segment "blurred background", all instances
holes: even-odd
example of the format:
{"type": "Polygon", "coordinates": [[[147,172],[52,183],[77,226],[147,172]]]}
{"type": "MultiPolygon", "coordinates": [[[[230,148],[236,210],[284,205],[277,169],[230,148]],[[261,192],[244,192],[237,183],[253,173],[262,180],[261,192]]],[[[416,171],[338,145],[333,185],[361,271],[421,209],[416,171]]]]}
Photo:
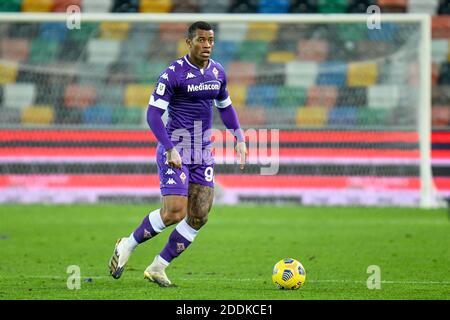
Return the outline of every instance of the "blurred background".
{"type": "MultiPolygon", "coordinates": [[[[422,77],[432,77],[432,165],[435,196],[441,199],[450,198],[450,0],[245,0],[1,0],[1,13],[64,13],[69,5],[77,5],[83,13],[193,13],[196,20],[208,20],[207,13],[219,13],[224,15],[274,13],[287,14],[365,14],[369,5],[378,5],[382,13],[424,13],[432,16],[432,74],[422,75],[420,69],[420,24],[397,21],[382,23],[381,29],[369,30],[365,22],[351,23],[328,22],[322,23],[239,22],[209,21],[217,32],[213,58],[221,63],[228,72],[228,88],[243,128],[280,129],[279,170],[277,175],[261,176],[260,169],[268,163],[250,163],[242,174],[237,165],[226,164],[219,157],[216,167],[216,203],[292,203],[310,205],[382,205],[419,206],[420,197],[418,128],[422,77]]],[[[155,159],[156,140],[146,124],[146,111],[149,97],[160,74],[174,60],[186,54],[185,33],[190,23],[118,21],[81,22],[81,29],[68,29],[65,22],[11,20],[0,16],[0,203],[145,203],[159,201],[159,184],[155,159]]],[[[216,112],[213,127],[224,129],[216,112]]]]}

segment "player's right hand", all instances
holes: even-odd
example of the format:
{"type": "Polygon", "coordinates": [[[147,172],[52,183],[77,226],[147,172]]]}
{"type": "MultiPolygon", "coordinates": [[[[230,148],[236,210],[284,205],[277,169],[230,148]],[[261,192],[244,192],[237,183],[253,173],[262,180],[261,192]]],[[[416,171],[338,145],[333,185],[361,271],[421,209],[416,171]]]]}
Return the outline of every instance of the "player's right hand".
{"type": "Polygon", "coordinates": [[[182,162],[181,157],[178,151],[174,148],[173,148],[167,151],[167,159],[169,166],[179,169],[183,168],[182,167],[182,162]]]}

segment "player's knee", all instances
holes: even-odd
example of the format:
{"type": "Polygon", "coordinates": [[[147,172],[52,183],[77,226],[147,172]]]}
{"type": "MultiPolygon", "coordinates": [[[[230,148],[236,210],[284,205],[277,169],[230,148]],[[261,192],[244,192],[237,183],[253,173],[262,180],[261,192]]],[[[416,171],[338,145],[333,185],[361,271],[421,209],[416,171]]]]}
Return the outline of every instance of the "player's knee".
{"type": "Polygon", "coordinates": [[[181,220],[185,218],[186,214],[186,208],[182,206],[169,206],[165,208],[164,207],[163,213],[161,216],[164,223],[167,226],[180,222],[181,220]]]}

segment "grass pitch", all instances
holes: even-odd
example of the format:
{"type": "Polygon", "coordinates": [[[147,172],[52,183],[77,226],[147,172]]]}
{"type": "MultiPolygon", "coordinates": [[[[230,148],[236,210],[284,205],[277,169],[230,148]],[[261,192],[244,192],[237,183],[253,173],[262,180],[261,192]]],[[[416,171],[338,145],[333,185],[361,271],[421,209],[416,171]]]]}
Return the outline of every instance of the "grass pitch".
{"type": "Polygon", "coordinates": [[[107,265],[117,238],[129,235],[140,222],[145,214],[157,207],[153,206],[86,205],[56,206],[35,205],[25,206],[0,206],[0,299],[131,299],[174,300],[221,299],[225,300],[246,299],[300,300],[317,299],[450,299],[450,223],[446,210],[431,210],[383,208],[343,208],[214,206],[209,221],[193,243],[167,270],[168,277],[176,284],[177,288],[161,288],[143,279],[143,271],[165,244],[173,226],[139,247],[133,254],[121,279],[115,280],[109,276],[107,265]],[[306,283],[299,291],[279,291],[271,281],[272,268],[276,262],[285,257],[295,258],[303,263],[307,272],[306,283]],[[80,290],[69,290],[67,267],[76,264],[81,269],[80,290]],[[372,275],[366,271],[370,265],[380,266],[381,274],[381,289],[368,290],[367,279],[372,275]]]}

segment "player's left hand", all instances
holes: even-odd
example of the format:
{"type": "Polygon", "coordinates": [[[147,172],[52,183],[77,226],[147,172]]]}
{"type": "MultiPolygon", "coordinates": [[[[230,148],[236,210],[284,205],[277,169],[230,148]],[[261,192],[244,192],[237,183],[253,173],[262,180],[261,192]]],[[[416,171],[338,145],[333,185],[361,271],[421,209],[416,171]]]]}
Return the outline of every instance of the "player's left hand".
{"type": "Polygon", "coordinates": [[[243,170],[246,163],[247,157],[248,152],[247,151],[246,143],[244,142],[238,142],[236,146],[236,150],[237,156],[240,161],[240,169],[243,170]]]}

